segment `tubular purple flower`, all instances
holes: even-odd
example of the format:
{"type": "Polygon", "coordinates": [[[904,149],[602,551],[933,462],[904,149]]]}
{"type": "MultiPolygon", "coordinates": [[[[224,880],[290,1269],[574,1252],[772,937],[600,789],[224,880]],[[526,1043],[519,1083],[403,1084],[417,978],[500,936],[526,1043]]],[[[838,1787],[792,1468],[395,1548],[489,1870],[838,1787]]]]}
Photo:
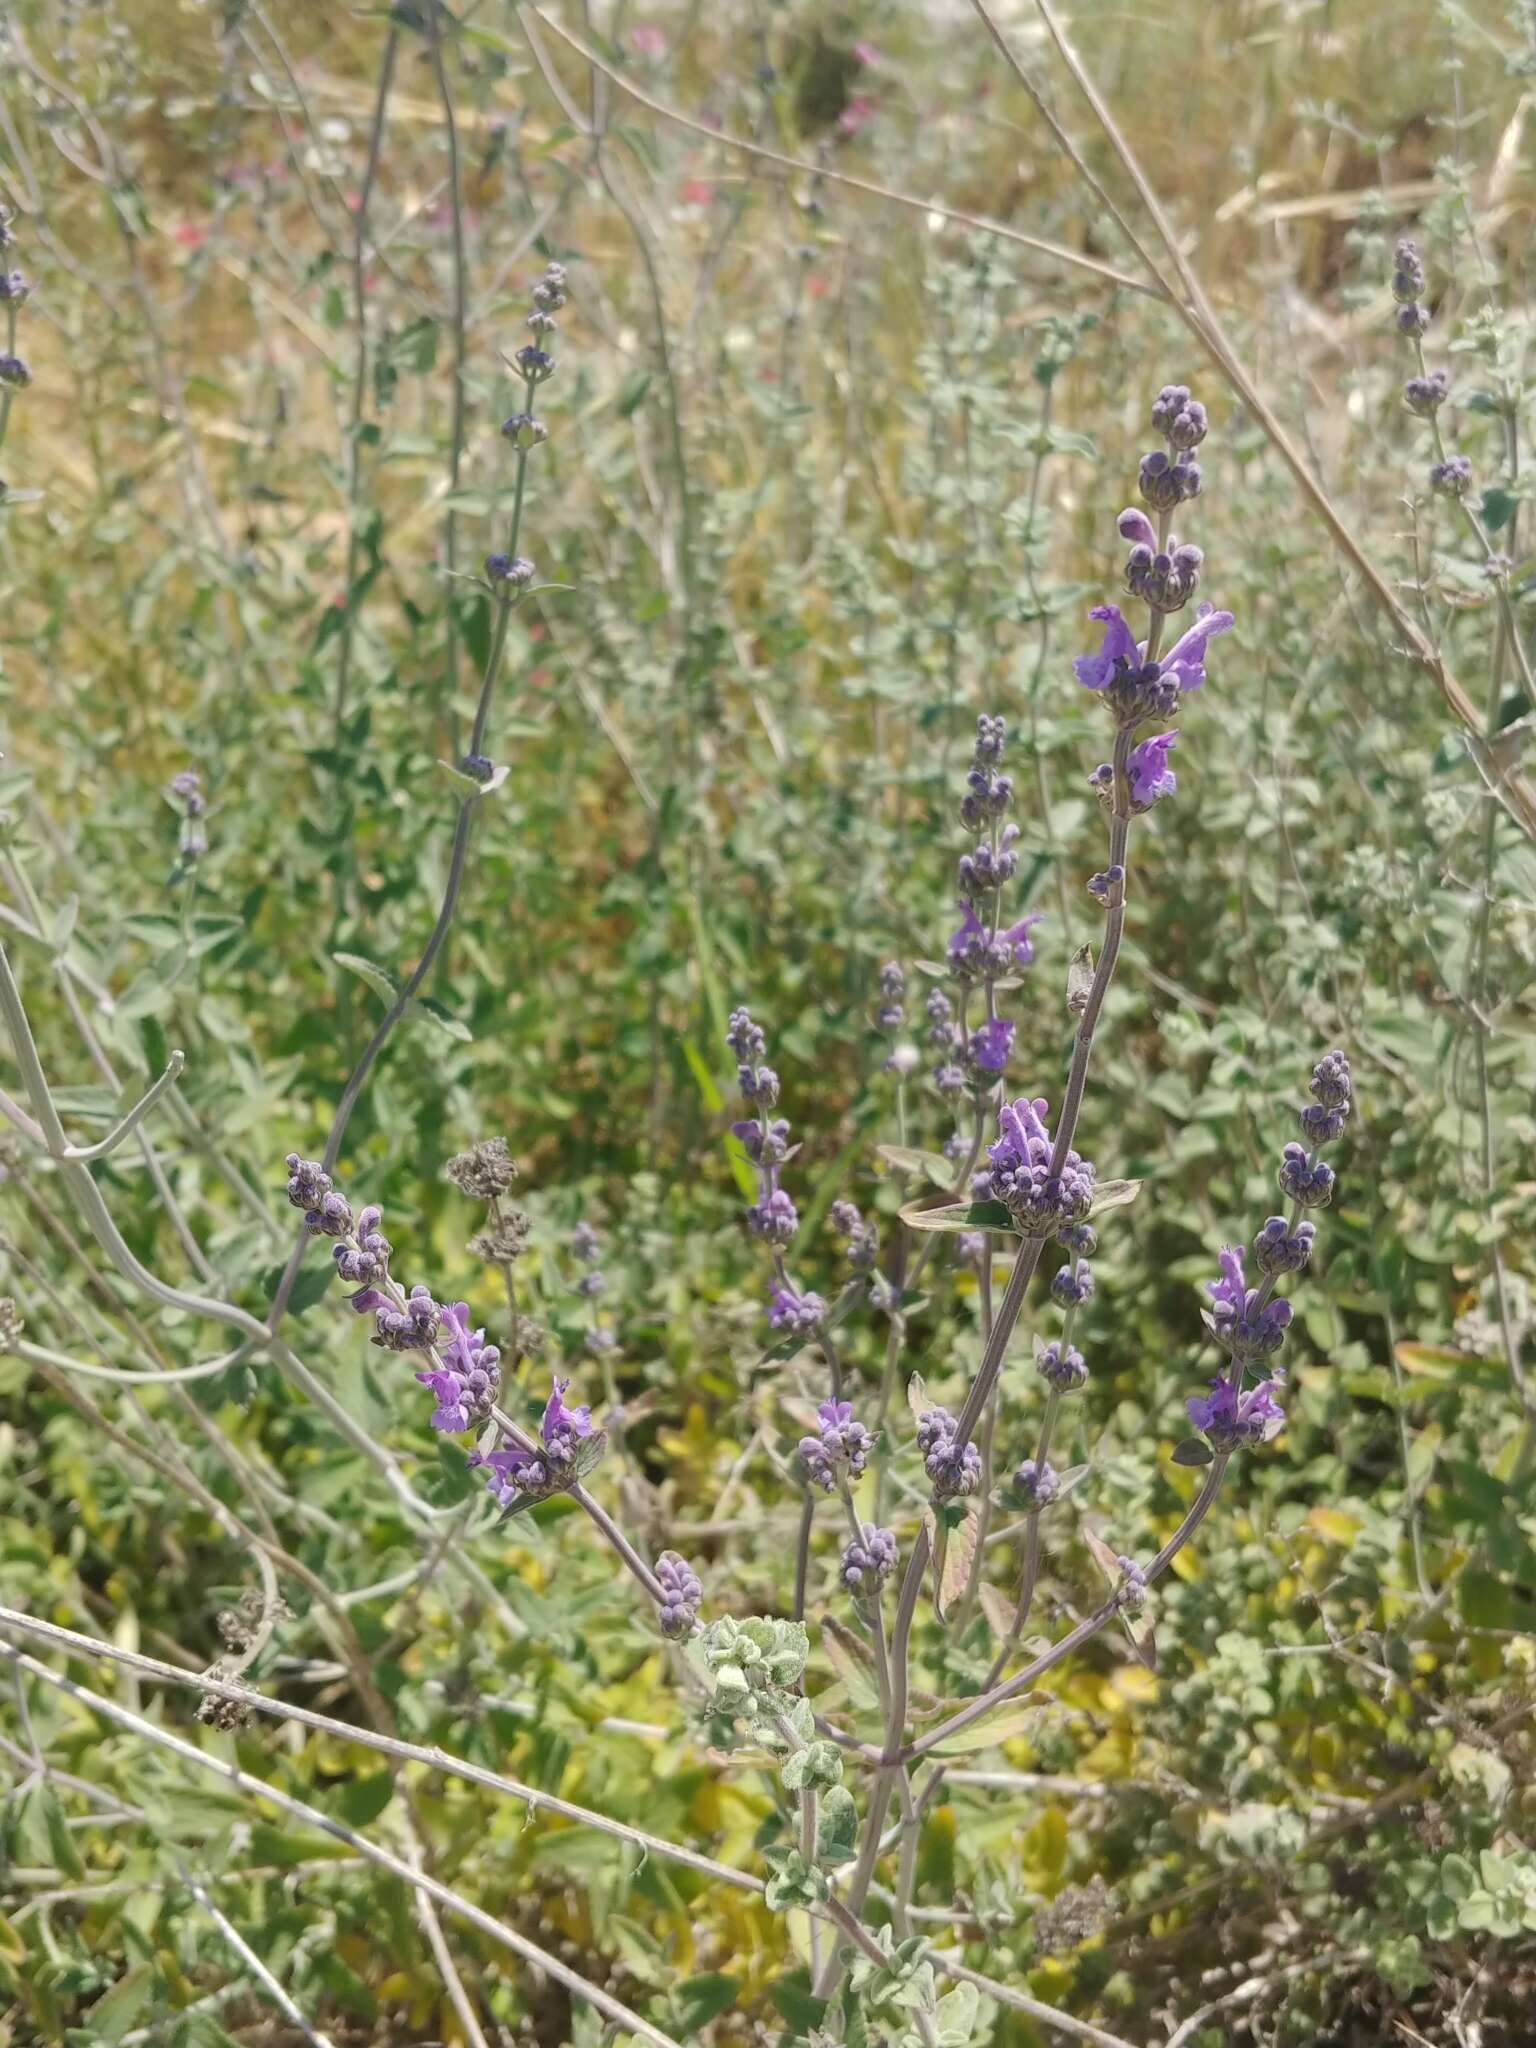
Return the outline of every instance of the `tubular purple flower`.
{"type": "Polygon", "coordinates": [[[1131,751],[1127,766],[1132,806],[1137,812],[1149,809],[1162,797],[1176,793],[1177,778],[1168,765],[1168,753],[1177,742],[1177,730],[1156,735],[1140,743],[1131,751]]]}
{"type": "Polygon", "coordinates": [[[1285,1417],[1276,1397],[1282,1382],[1268,1379],[1243,1394],[1223,1375],[1217,1375],[1210,1381],[1210,1394],[1188,1398],[1186,1405],[1191,1423],[1218,1450],[1226,1451],[1271,1440],[1284,1427],[1285,1417]]]}

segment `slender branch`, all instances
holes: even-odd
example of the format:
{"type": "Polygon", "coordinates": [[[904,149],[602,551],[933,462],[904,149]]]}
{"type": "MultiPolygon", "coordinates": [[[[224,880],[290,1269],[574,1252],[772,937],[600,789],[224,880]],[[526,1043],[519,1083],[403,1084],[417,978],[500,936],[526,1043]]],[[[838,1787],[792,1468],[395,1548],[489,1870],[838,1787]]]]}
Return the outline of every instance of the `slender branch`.
{"type": "Polygon", "coordinates": [[[185,1067],[185,1054],[179,1050],[172,1050],[165,1071],[102,1140],[90,1146],[67,1146],[59,1156],[70,1161],[86,1162],[106,1157],[135,1129],[161,1095],[173,1085],[185,1067]]]}
{"type": "Polygon", "coordinates": [[[31,1674],[117,1726],[234,1785],[238,1789],[343,1842],[371,1862],[425,1893],[528,1964],[563,1985],[573,1996],[658,2048],[682,2048],[675,2040],[599,1986],[590,1983],[556,1957],[459,1894],[331,1816],[225,1760],[200,1749],[61,1674],[26,1653],[17,1653],[17,1662],[31,1674]]]}

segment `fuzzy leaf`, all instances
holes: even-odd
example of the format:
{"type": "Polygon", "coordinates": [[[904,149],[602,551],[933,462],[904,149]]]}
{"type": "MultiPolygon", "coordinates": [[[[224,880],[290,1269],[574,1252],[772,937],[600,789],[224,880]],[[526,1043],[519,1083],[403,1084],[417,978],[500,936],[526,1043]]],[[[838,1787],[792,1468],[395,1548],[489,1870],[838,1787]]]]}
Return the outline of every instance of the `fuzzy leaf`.
{"type": "Polygon", "coordinates": [[[920,1420],[932,1405],[928,1400],[925,1383],[921,1375],[914,1372],[909,1379],[907,1387],[907,1397],[909,1408],[914,1417],[920,1420]]]}
{"type": "Polygon", "coordinates": [[[979,1603],[991,1629],[1000,1642],[1007,1639],[1013,1626],[1015,1607],[1001,1589],[985,1581],[979,1589],[979,1603]]]}
{"type": "Polygon", "coordinates": [[[879,1144],[875,1149],[878,1157],[902,1173],[923,1174],[937,1187],[948,1192],[955,1184],[956,1165],[940,1154],[901,1145],[879,1144]]]}
{"type": "Polygon", "coordinates": [[[363,956],[347,952],[335,952],[332,956],[334,962],[360,978],[387,1004],[393,1004],[399,993],[397,981],[390,971],[363,956]]]}
{"type": "Polygon", "coordinates": [[[943,1622],[956,1601],[961,1598],[968,1583],[977,1548],[979,1520],[974,1508],[968,1507],[956,1524],[948,1529],[942,1572],[939,1577],[937,1607],[939,1621],[943,1622]]]}
{"type": "Polygon", "coordinates": [[[983,1230],[1019,1235],[1005,1206],[1001,1202],[987,1201],[925,1208],[919,1201],[906,1205],[899,1212],[902,1220],[911,1228],[924,1231],[953,1232],[983,1230]]]}
{"type": "Polygon", "coordinates": [[[1200,1467],[1208,1465],[1213,1461],[1214,1454],[1211,1446],[1202,1439],[1193,1437],[1182,1440],[1171,1453],[1172,1462],[1185,1467],[1200,1467]]]}
{"type": "Polygon", "coordinates": [[[1107,1211],[1128,1205],[1137,1198],[1143,1183],[1137,1180],[1116,1179],[1098,1182],[1092,1201],[1090,1214],[1096,1216],[1107,1211]]]}

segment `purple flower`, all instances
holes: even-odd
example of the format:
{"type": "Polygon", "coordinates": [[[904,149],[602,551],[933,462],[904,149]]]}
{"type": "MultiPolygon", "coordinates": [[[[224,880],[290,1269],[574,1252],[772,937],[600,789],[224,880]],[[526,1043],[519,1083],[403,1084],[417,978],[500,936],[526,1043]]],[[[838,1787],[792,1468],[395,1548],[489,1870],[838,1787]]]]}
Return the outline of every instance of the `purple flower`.
{"type": "Polygon", "coordinates": [[[1207,1320],[1215,1340],[1234,1357],[1245,1359],[1270,1355],[1280,1348],[1293,1314],[1291,1304],[1282,1298],[1271,1299],[1260,1306],[1260,1290],[1246,1288],[1244,1269],[1245,1247],[1224,1247],[1220,1255],[1221,1277],[1207,1285],[1213,1305],[1207,1320]]]}
{"type": "Polygon", "coordinates": [[[984,1074],[995,1076],[1003,1072],[1008,1062],[1016,1029],[1014,1021],[993,1017],[971,1034],[966,1052],[972,1064],[984,1074]]]}
{"type": "Polygon", "coordinates": [[[471,1331],[469,1306],[461,1301],[444,1308],[441,1327],[447,1341],[438,1340],[445,1367],[457,1390],[450,1403],[439,1390],[434,1375],[420,1372],[416,1377],[439,1393],[440,1406],[459,1405],[468,1419],[462,1422],[443,1422],[434,1417],[434,1427],[460,1430],[485,1419],[500,1390],[499,1348],[486,1342],[484,1329],[471,1331]]]}
{"type": "Polygon", "coordinates": [[[773,1330],[800,1337],[811,1337],[824,1326],[827,1314],[827,1303],[820,1295],[813,1292],[800,1293],[787,1283],[779,1282],[772,1289],[769,1304],[769,1323],[773,1330]]]}
{"type": "Polygon", "coordinates": [[[947,957],[952,969],[961,980],[974,979],[984,964],[989,935],[985,926],[977,916],[972,902],[966,900],[961,906],[964,912],[963,921],[948,940],[947,957]]]}
{"type": "Polygon", "coordinates": [[[1256,1265],[1262,1275],[1301,1271],[1309,1262],[1317,1227],[1309,1221],[1299,1223],[1294,1234],[1290,1232],[1286,1218],[1271,1215],[1256,1235],[1253,1246],[1256,1265]]]}
{"type": "Polygon", "coordinates": [[[1043,913],[1030,912],[1012,926],[998,933],[998,944],[1005,949],[1010,964],[1017,969],[1028,967],[1034,960],[1034,950],[1029,935],[1030,929],[1043,919],[1043,913]]]}
{"type": "Polygon", "coordinates": [[[1167,764],[1168,753],[1177,742],[1177,731],[1169,731],[1140,742],[1131,752],[1128,761],[1128,777],[1133,808],[1139,811],[1148,809],[1163,796],[1173,794],[1177,787],[1176,777],[1167,764]]]}
{"type": "Polygon", "coordinates": [[[1064,1308],[1080,1306],[1092,1296],[1095,1284],[1092,1268],[1084,1258],[1061,1266],[1052,1279],[1050,1290],[1053,1301],[1064,1308]]]}
{"type": "MultiPolygon", "coordinates": [[[[1141,670],[1145,650],[1135,640],[1118,607],[1105,605],[1091,608],[1089,616],[1106,624],[1100,653],[1077,656],[1073,669],[1083,686],[1100,691],[1116,680],[1117,672],[1141,670]]],[[[1204,662],[1209,640],[1229,630],[1235,622],[1233,614],[1202,604],[1195,622],[1155,665],[1161,677],[1174,680],[1180,693],[1198,688],[1206,681],[1204,662]]]]}
{"type": "Polygon", "coordinates": [[[557,1457],[567,1461],[574,1455],[574,1440],[591,1438],[593,1432],[590,1406],[568,1408],[562,1399],[570,1381],[554,1378],[540,1426],[540,1434],[545,1444],[557,1457]]]}
{"type": "Polygon", "coordinates": [[[1016,1226],[1028,1236],[1049,1236],[1066,1224],[1086,1218],[1092,1201],[1095,1176],[1093,1165],[1069,1150],[1058,1174],[1052,1172],[1052,1139],[1043,1119],[1049,1107],[1045,1099],[1020,1098],[1000,1108],[998,1138],[990,1147],[986,1179],[988,1195],[1005,1203],[1016,1226]]]}
{"type": "Polygon", "coordinates": [[[415,1377],[433,1392],[437,1404],[431,1418],[432,1428],[451,1433],[459,1433],[471,1428],[471,1412],[463,1383],[456,1372],[446,1368],[418,1372],[415,1377]]]}
{"type": "Polygon", "coordinates": [[[487,1488],[503,1509],[544,1498],[567,1487],[578,1476],[577,1447],[579,1441],[596,1438],[600,1449],[603,1440],[592,1424],[589,1407],[568,1408],[562,1398],[570,1382],[555,1377],[540,1425],[541,1447],[507,1445],[484,1456],[473,1454],[468,1461],[471,1467],[481,1466],[487,1469],[487,1488]]]}
{"type": "Polygon", "coordinates": [[[1281,1382],[1266,1380],[1244,1394],[1221,1374],[1211,1380],[1208,1396],[1188,1398],[1186,1405],[1191,1422],[1217,1450],[1227,1451],[1272,1439],[1284,1427],[1285,1416],[1275,1397],[1281,1382]]]}
{"type": "Polygon", "coordinates": [[[798,1227],[798,1213],[789,1195],[782,1188],[765,1191],[764,1198],[749,1207],[747,1214],[748,1225],[753,1233],[778,1246],[786,1246],[791,1242],[798,1227]]]}
{"type": "Polygon", "coordinates": [[[855,1419],[851,1402],[833,1400],[822,1403],[818,1409],[818,1433],[801,1438],[798,1449],[813,1484],[830,1492],[836,1484],[839,1472],[845,1470],[850,1480],[862,1476],[876,1438],[863,1424],[855,1419]]]}

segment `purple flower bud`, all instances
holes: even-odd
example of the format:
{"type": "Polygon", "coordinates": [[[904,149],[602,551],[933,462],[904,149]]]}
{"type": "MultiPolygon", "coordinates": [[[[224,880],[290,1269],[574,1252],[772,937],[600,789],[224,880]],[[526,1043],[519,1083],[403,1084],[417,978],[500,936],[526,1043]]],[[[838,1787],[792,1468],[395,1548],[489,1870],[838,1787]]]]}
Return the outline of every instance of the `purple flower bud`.
{"type": "Polygon", "coordinates": [[[851,1541],[844,1550],[840,1570],[841,1582],[850,1593],[874,1596],[894,1570],[898,1559],[897,1541],[892,1531],[872,1525],[863,1525],[860,1537],[851,1541]]]}
{"type": "Polygon", "coordinates": [[[1281,1347],[1293,1313],[1290,1303],[1282,1298],[1271,1299],[1260,1306],[1261,1290],[1247,1288],[1244,1271],[1245,1247],[1223,1247],[1220,1256],[1221,1276],[1206,1287],[1213,1300],[1208,1319],[1213,1338],[1235,1358],[1250,1359],[1271,1355],[1281,1347]]]}
{"type": "Polygon", "coordinates": [[[701,1582],[693,1570],[678,1553],[669,1550],[661,1552],[656,1560],[654,1575],[665,1596],[658,1610],[658,1621],[664,1635],[675,1640],[689,1636],[695,1627],[702,1598],[701,1582]]]}
{"type": "Polygon", "coordinates": [[[23,358],[13,353],[0,353],[0,385],[15,389],[27,388],[32,381],[32,372],[23,358]]]}
{"type": "Polygon", "coordinates": [[[444,1313],[423,1284],[412,1287],[403,1307],[377,1296],[376,1290],[367,1289],[351,1299],[354,1309],[361,1312],[365,1305],[375,1307],[375,1335],[372,1341],[380,1348],[398,1352],[429,1348],[436,1343],[444,1313]]]}
{"type": "Polygon", "coordinates": [[[1397,243],[1394,255],[1393,297],[1400,304],[1406,304],[1418,298],[1426,289],[1426,275],[1417,246],[1411,239],[1403,238],[1397,243]]]}
{"type": "Polygon", "coordinates": [[[544,442],[547,438],[547,427],[527,411],[521,411],[508,417],[502,424],[501,432],[517,449],[526,451],[544,442]]]}
{"type": "Polygon", "coordinates": [[[1084,1356],[1074,1346],[1053,1340],[1038,1349],[1035,1361],[1036,1368],[1049,1385],[1059,1393],[1070,1393],[1078,1390],[1087,1382],[1088,1370],[1084,1356]]]}
{"type": "Polygon", "coordinates": [[[1308,1090],[1319,1104],[1327,1108],[1347,1107],[1352,1097],[1352,1080],[1348,1059],[1344,1051],[1335,1049],[1315,1064],[1308,1090]]]}
{"type": "Polygon", "coordinates": [[[1095,1283],[1091,1266],[1083,1259],[1074,1263],[1063,1264],[1053,1277],[1050,1289],[1052,1300],[1064,1308],[1080,1306],[1093,1296],[1095,1283]]]}
{"type": "Polygon", "coordinates": [[[978,1447],[969,1441],[962,1448],[958,1442],[958,1424],[946,1409],[936,1407],[926,1411],[917,1421],[917,1441],[928,1476],[932,1483],[934,1502],[941,1504],[949,1500],[974,1493],[980,1485],[981,1463],[978,1447]]]}
{"type": "Polygon", "coordinates": [[[852,1403],[828,1399],[818,1409],[818,1434],[801,1438],[798,1448],[811,1482],[829,1493],[836,1486],[839,1473],[845,1471],[851,1480],[863,1475],[869,1454],[877,1439],[854,1415],[852,1403]]]}
{"type": "Polygon", "coordinates": [[[1265,1276],[1301,1271],[1309,1262],[1317,1227],[1309,1221],[1300,1222],[1294,1235],[1289,1232],[1286,1219],[1271,1215],[1256,1235],[1253,1248],[1257,1269],[1265,1276]]]}
{"type": "Polygon", "coordinates": [[[1409,409],[1420,417],[1432,418],[1449,395],[1450,383],[1448,373],[1443,369],[1436,369],[1423,376],[1409,378],[1404,387],[1404,398],[1409,409]]]}
{"type": "Polygon", "coordinates": [[[791,1242],[798,1227],[798,1214],[789,1195],[783,1189],[774,1189],[747,1210],[748,1226],[754,1234],[775,1245],[786,1246],[791,1242]]]}
{"type": "Polygon", "coordinates": [[[1432,465],[1429,472],[1430,488],[1438,494],[1457,499],[1463,498],[1471,487],[1472,470],[1469,458],[1461,455],[1452,455],[1444,461],[1432,465]]]}
{"type": "Polygon", "coordinates": [[[1117,1558],[1121,1576],[1116,1592],[1117,1603],[1121,1609],[1129,1613],[1137,1613],[1145,1604],[1148,1590],[1145,1570],[1132,1558],[1122,1555],[1117,1558]]]}
{"type": "Polygon", "coordinates": [[[800,1293],[786,1283],[777,1283],[771,1292],[769,1304],[769,1323],[772,1330],[804,1338],[813,1336],[824,1327],[828,1311],[826,1300],[818,1294],[811,1292],[800,1293]]]}
{"type": "Polygon", "coordinates": [[[1014,1474],[1014,1489],[1026,1506],[1034,1510],[1042,1509],[1058,1497],[1060,1486],[1059,1476],[1048,1460],[1041,1463],[1032,1458],[1024,1461],[1014,1474]]]}
{"type": "Polygon", "coordinates": [[[1284,1148],[1278,1182],[1283,1192],[1304,1207],[1325,1206],[1331,1201],[1335,1183],[1334,1171],[1323,1161],[1311,1161],[1308,1149],[1299,1143],[1292,1142],[1284,1148]]]}
{"type": "Polygon", "coordinates": [[[537,345],[527,344],[515,351],[513,360],[520,375],[532,386],[542,382],[553,376],[556,366],[555,358],[537,345]]]}

